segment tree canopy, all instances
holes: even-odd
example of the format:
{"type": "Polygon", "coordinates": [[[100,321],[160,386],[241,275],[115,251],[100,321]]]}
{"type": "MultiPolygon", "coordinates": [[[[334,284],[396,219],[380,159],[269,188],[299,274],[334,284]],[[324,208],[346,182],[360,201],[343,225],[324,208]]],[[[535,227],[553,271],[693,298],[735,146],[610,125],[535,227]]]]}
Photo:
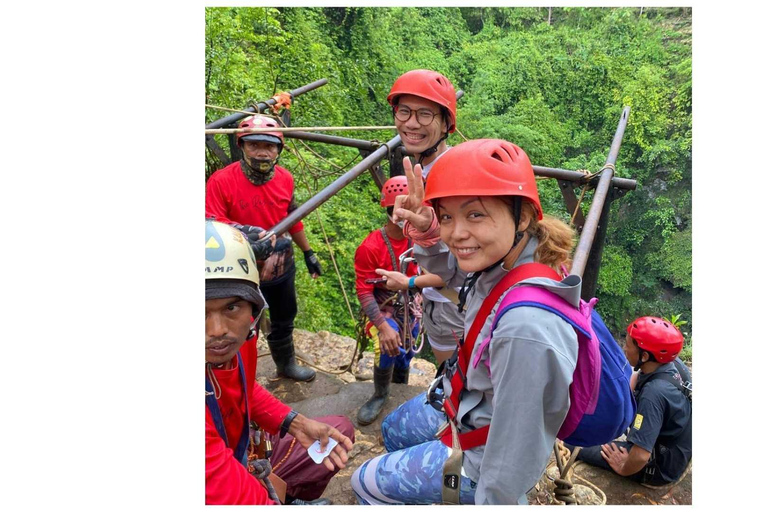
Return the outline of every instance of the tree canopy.
{"type": "MultiPolygon", "coordinates": [[[[206,103],[237,109],[324,77],[330,84],[297,98],[291,110],[294,126],[349,126],[393,124],[386,96],[396,77],[409,70],[423,67],[441,72],[467,94],[458,104],[457,127],[469,139],[487,137],[507,139],[524,148],[535,165],[596,172],[603,166],[624,105],[632,107],[616,168],[616,176],[636,179],[639,187],[613,203],[598,285],[599,309],[613,333],[620,334],[629,321],[640,315],[691,317],[692,270],[691,213],[692,146],[691,8],[680,8],[542,8],[408,8],[322,7],[312,8],[206,8],[206,103]]],[[[385,214],[378,205],[378,189],[366,172],[305,220],[306,231],[327,272],[315,282],[299,268],[297,283],[299,298],[298,327],[354,335],[354,329],[324,236],[328,238],[353,310],[359,308],[354,293],[353,252],[368,232],[383,225],[385,214]]],[[[289,140],[287,149],[298,148],[300,156],[285,150],[280,160],[296,177],[298,202],[302,202],[334,179],[359,156],[355,149],[289,140]]],[[[545,211],[569,221],[556,181],[539,180],[539,190],[545,211]]],[[[387,141],[395,132],[343,132],[343,136],[387,141]]],[[[206,112],[207,123],[226,114],[209,108],[206,112]]],[[[447,140],[452,146],[464,141],[457,132],[447,140]]],[[[684,329],[690,341],[691,323],[684,329]]],[[[216,138],[226,148],[223,135],[216,138]]]]}

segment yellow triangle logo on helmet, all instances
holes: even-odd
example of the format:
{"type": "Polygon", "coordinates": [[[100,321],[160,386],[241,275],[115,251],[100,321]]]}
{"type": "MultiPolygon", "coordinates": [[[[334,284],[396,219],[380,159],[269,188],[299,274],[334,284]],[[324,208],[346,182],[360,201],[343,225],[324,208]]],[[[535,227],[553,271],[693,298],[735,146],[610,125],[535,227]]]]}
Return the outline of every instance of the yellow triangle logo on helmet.
{"type": "Polygon", "coordinates": [[[215,239],[212,235],[206,243],[205,247],[208,248],[216,249],[220,247],[220,245],[215,239]]]}

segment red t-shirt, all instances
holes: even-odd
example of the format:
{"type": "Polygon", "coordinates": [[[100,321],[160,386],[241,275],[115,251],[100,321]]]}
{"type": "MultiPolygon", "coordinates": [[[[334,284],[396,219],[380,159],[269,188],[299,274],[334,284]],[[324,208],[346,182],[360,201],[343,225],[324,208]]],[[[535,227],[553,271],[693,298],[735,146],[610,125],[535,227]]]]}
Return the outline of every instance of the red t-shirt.
{"type": "MultiPolygon", "coordinates": [[[[270,229],[287,216],[290,203],[294,193],[294,183],[292,175],[285,169],[276,165],[273,179],[262,185],[253,185],[242,172],[240,161],[237,161],[213,173],[209,178],[206,185],[205,206],[207,218],[213,217],[219,221],[227,223],[236,223],[270,229]]],[[[288,230],[291,235],[303,230],[303,224],[300,220],[288,230]]]]}
{"type": "MultiPolygon", "coordinates": [[[[233,368],[226,370],[213,369],[213,373],[221,389],[221,395],[218,403],[225,425],[229,445],[227,445],[217,431],[210,411],[205,407],[206,445],[206,504],[268,504],[272,503],[265,488],[233,455],[241,435],[245,418],[245,401],[237,359],[235,357],[233,368]]],[[[255,381],[257,356],[256,337],[245,343],[240,351],[244,365],[247,386],[251,392],[249,396],[250,416],[260,426],[270,433],[276,433],[285,417],[291,409],[273,396],[255,381]]]]}
{"type": "MultiPolygon", "coordinates": [[[[366,284],[365,279],[378,278],[382,277],[375,273],[375,269],[379,268],[387,270],[399,270],[393,268],[391,256],[380,230],[376,229],[369,234],[355,251],[354,264],[356,275],[356,288],[358,296],[362,293],[372,293],[375,287],[386,290],[385,284],[366,284]]],[[[408,238],[396,240],[389,238],[399,265],[399,257],[408,247],[408,238]]],[[[406,275],[411,276],[417,275],[415,266],[412,261],[407,268],[406,275]]]]}

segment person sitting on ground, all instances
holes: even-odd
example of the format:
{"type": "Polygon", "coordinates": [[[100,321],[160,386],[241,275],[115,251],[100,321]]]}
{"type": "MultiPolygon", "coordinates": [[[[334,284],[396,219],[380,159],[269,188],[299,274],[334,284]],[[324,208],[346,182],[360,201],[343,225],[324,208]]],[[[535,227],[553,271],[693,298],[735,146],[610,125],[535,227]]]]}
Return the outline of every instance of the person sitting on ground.
{"type": "Polygon", "coordinates": [[[258,269],[251,245],[242,232],[226,224],[206,220],[205,341],[206,363],[205,463],[206,504],[274,504],[265,486],[249,470],[249,452],[254,448],[252,438],[258,430],[251,425],[255,421],[272,446],[272,471],[286,483],[286,504],[329,504],[327,499],[318,500],[333,475],[345,466],[354,440],[354,428],[348,418],[341,416],[328,416],[313,420],[299,414],[273,396],[256,382],[258,320],[264,311],[266,303],[259,289],[258,269]],[[331,439],[338,443],[320,464],[313,462],[307,451],[318,439],[323,450],[331,439]]]}
{"type": "Polygon", "coordinates": [[[661,318],[647,316],[638,318],[628,325],[624,350],[629,364],[634,365],[636,380],[634,392],[637,403],[637,412],[624,441],[617,441],[599,446],[581,448],[576,458],[647,485],[658,486],[677,481],[684,473],[692,457],[692,403],[690,399],[691,379],[690,372],[678,356],[683,346],[684,338],[678,329],[668,321],[661,318]]]}
{"type": "MultiPolygon", "coordinates": [[[[408,384],[410,362],[414,354],[413,348],[406,352],[401,335],[404,313],[402,307],[396,307],[399,302],[397,295],[388,290],[381,277],[376,273],[376,269],[398,270],[401,255],[413,246],[403,234],[402,228],[392,220],[392,210],[397,194],[407,194],[407,180],[405,176],[395,176],[386,181],[382,188],[380,205],[387,209],[387,221],[384,227],[371,232],[356,249],[354,260],[357,296],[367,320],[365,331],[373,343],[375,357],[374,362],[374,395],[358,410],[357,419],[362,426],[373,423],[380,413],[389,394],[390,382],[408,384]]],[[[407,334],[413,342],[418,332],[418,321],[411,315],[411,332],[407,334]]],[[[410,262],[406,270],[406,276],[417,276],[416,264],[410,262]]]]}
{"type": "Polygon", "coordinates": [[[398,197],[394,220],[406,219],[404,230],[412,238],[428,269],[450,286],[462,285],[462,306],[466,304],[465,333],[478,318],[480,328],[465,375],[452,357],[436,385],[442,386],[443,394],[422,393],[399,407],[382,421],[382,436],[388,453],[365,462],[352,476],[352,486],[360,504],[431,504],[444,502],[467,504],[527,504],[526,493],[538,482],[547,464],[557,433],[565,420],[570,406],[569,390],[577,362],[578,338],[570,324],[552,311],[526,306],[510,309],[494,324],[494,313],[509,290],[503,292],[489,315],[478,315],[486,299],[507,275],[522,278],[517,284],[544,288],[578,309],[582,281],[574,274],[561,280],[560,268],[569,266],[574,233],[564,222],[543,214],[532,166],[524,150],[511,143],[493,138],[463,142],[445,153],[433,166],[424,189],[418,164],[414,170],[407,159],[403,161],[410,195],[398,197]],[[537,277],[523,278],[520,268],[535,268],[537,277]],[[463,382],[457,404],[452,393],[463,382]]]}

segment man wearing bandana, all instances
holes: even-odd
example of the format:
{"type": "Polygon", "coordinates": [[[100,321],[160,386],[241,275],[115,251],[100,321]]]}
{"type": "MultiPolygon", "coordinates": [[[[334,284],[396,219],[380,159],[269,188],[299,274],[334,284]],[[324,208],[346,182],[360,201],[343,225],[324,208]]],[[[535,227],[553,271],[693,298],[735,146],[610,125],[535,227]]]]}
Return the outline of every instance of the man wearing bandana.
{"type": "MultiPolygon", "coordinates": [[[[252,243],[260,274],[261,290],[269,306],[271,329],[267,339],[279,375],[298,381],[312,381],[315,377],[315,371],[296,362],[292,335],[297,308],[295,284],[295,269],[292,241],[303,251],[308,272],[315,278],[322,274],[321,266],[308,241],[301,221],[292,226],[287,233],[277,239],[273,247],[261,238],[264,230],[274,226],[296,208],[293,176],[277,163],[285,142],[283,132],[276,132],[237,133],[237,143],[243,153],[243,158],[213,173],[206,183],[206,217],[232,225],[243,232],[252,243]]],[[[280,125],[275,119],[261,115],[254,115],[240,122],[239,128],[276,128],[280,125]]]]}

